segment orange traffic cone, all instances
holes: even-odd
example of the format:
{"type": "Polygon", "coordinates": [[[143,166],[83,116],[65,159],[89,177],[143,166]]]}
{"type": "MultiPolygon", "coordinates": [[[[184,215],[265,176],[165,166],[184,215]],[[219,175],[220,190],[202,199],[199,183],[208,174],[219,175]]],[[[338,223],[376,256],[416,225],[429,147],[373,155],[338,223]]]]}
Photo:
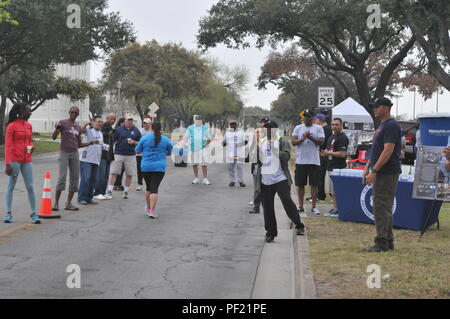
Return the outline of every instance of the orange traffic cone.
{"type": "Polygon", "coordinates": [[[52,192],[51,187],[51,179],[50,172],[47,172],[45,176],[45,180],[42,198],[41,203],[40,213],[39,217],[42,219],[57,219],[62,217],[59,215],[53,215],[52,208],[52,200],[51,196],[52,192]]]}

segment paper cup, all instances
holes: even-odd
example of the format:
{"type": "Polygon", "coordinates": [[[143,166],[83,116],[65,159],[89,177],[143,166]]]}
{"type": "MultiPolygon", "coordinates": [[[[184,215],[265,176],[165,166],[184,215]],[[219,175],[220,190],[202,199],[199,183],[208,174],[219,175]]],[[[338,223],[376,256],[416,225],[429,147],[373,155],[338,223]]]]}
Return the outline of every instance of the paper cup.
{"type": "Polygon", "coordinates": [[[31,153],[33,146],[27,146],[27,147],[28,154],[32,154],[31,153]]]}

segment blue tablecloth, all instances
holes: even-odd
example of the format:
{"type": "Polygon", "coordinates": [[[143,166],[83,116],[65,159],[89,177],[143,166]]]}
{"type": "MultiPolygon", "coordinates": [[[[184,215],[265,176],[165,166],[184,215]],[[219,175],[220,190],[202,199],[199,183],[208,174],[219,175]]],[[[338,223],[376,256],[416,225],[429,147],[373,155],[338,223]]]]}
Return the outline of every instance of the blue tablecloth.
{"type": "MultiPolygon", "coordinates": [[[[339,220],[347,222],[374,223],[372,193],[372,187],[362,184],[361,179],[357,177],[337,176],[331,176],[336,194],[339,211],[339,220]]],[[[399,184],[394,205],[394,227],[410,229],[418,231],[422,230],[433,203],[431,200],[412,199],[413,186],[413,182],[400,181],[399,184]]],[[[436,202],[435,206],[426,227],[428,227],[437,223],[442,202],[436,202]]]]}

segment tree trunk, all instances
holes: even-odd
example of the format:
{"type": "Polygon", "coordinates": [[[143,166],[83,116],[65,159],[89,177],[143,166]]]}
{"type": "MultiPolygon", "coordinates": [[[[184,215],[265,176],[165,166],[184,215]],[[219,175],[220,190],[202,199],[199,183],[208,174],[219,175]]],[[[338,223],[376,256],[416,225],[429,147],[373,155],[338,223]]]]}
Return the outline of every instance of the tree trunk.
{"type": "Polygon", "coordinates": [[[1,102],[0,103],[0,145],[4,145],[5,141],[5,132],[4,128],[5,120],[5,115],[7,103],[7,98],[5,95],[1,95],[0,98],[1,102]]]}
{"type": "Polygon", "coordinates": [[[371,107],[370,108],[371,99],[370,92],[367,79],[365,75],[361,72],[358,72],[354,74],[354,78],[360,100],[359,101],[361,105],[363,105],[367,112],[370,114],[374,121],[375,128],[378,128],[381,123],[380,122],[380,121],[375,118],[374,113],[371,107]]]}

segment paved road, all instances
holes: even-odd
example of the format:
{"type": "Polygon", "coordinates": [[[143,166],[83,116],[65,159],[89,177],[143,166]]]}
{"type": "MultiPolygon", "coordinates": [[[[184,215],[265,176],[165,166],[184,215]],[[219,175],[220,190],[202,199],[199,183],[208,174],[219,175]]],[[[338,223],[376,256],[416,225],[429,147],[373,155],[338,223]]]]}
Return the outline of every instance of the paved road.
{"type": "MultiPolygon", "coordinates": [[[[60,221],[47,221],[37,226],[27,225],[29,214],[23,183],[19,181],[15,205],[15,223],[10,225],[0,224],[0,298],[237,298],[251,298],[262,249],[264,234],[262,216],[248,215],[248,205],[252,190],[248,168],[246,171],[249,188],[228,188],[225,168],[219,164],[210,169],[212,186],[191,185],[192,176],[191,169],[171,168],[163,182],[158,212],[161,216],[159,220],[150,220],[145,216],[143,194],[132,191],[129,200],[123,200],[117,192],[114,200],[105,202],[96,207],[88,207],[77,213],[66,213],[60,221]],[[65,270],[70,263],[81,266],[81,289],[68,289],[65,282],[70,274],[65,270]]],[[[49,158],[35,160],[36,189],[42,189],[44,172],[51,170],[54,186],[56,179],[56,159],[49,158]]],[[[0,208],[4,211],[4,191],[7,180],[3,174],[0,178],[0,208]]],[[[42,193],[37,190],[37,198],[42,193]]]]}

